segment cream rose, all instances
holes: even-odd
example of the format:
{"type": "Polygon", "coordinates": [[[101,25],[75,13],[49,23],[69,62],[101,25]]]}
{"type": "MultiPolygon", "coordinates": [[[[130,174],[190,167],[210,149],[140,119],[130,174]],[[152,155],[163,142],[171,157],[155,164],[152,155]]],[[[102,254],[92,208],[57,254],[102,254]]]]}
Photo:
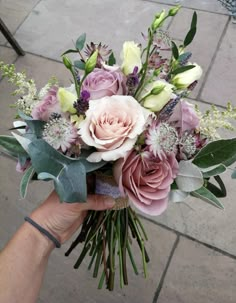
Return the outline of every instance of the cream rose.
{"type": "Polygon", "coordinates": [[[145,108],[147,108],[154,112],[159,112],[168,102],[171,98],[175,96],[173,93],[173,85],[170,84],[164,81],[162,81],[158,80],[148,84],[145,86],[141,95],[140,98],[144,100],[143,104],[145,108]]]}
{"type": "Polygon", "coordinates": [[[121,55],[121,59],[123,60],[122,65],[121,67],[125,75],[131,74],[136,66],[138,67],[138,70],[140,70],[142,66],[141,55],[141,50],[139,46],[133,41],[125,41],[123,45],[123,49],[121,55]]]}
{"type": "Polygon", "coordinates": [[[89,104],[89,109],[87,110],[85,120],[80,123],[80,128],[79,133],[83,141],[89,146],[95,147],[98,150],[92,154],[86,159],[91,162],[98,162],[102,160],[109,161],[114,161],[124,156],[127,151],[131,150],[135,143],[138,135],[142,133],[147,119],[151,112],[145,109],[131,96],[120,96],[114,95],[112,96],[90,101],[89,104]]]}

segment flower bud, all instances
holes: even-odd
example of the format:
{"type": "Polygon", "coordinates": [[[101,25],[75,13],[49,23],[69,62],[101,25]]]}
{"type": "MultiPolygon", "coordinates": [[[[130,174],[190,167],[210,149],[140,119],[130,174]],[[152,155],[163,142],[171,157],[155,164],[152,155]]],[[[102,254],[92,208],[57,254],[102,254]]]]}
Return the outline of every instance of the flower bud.
{"type": "Polygon", "coordinates": [[[182,6],[178,5],[174,7],[169,10],[168,15],[171,16],[175,16],[178,12],[181,7],[182,6]]]}
{"type": "Polygon", "coordinates": [[[60,87],[58,90],[57,95],[57,97],[59,101],[60,107],[62,112],[76,113],[76,110],[73,105],[77,98],[77,96],[72,93],[64,88],[60,87]]]}
{"type": "Polygon", "coordinates": [[[91,73],[94,69],[97,63],[98,51],[97,49],[87,60],[85,64],[85,73],[87,74],[91,73]]]}
{"type": "Polygon", "coordinates": [[[141,99],[144,100],[143,105],[146,108],[154,112],[159,112],[169,101],[172,98],[173,94],[173,85],[172,85],[167,82],[159,80],[156,81],[151,83],[150,83],[145,86],[141,95],[141,99]]]}
{"type": "MultiPolygon", "coordinates": [[[[184,72],[178,74],[174,76],[171,82],[176,88],[181,89],[185,89],[189,87],[189,85],[198,80],[199,80],[202,74],[202,68],[197,64],[195,63],[193,64],[195,67],[184,72]]],[[[188,64],[192,65],[191,63],[188,64]]]]}
{"type": "Polygon", "coordinates": [[[152,24],[152,29],[155,31],[159,26],[160,28],[160,26],[164,20],[166,16],[165,10],[163,10],[160,14],[156,15],[156,16],[152,24]]]}
{"type": "Polygon", "coordinates": [[[141,51],[139,46],[133,41],[125,41],[123,45],[123,49],[121,55],[121,59],[123,60],[121,68],[125,75],[127,75],[133,73],[135,67],[137,67],[139,71],[140,70],[142,66],[141,55],[141,51]]]}
{"type": "Polygon", "coordinates": [[[63,62],[67,69],[71,70],[72,66],[72,63],[70,59],[68,58],[70,57],[64,56],[62,58],[63,62]]]}

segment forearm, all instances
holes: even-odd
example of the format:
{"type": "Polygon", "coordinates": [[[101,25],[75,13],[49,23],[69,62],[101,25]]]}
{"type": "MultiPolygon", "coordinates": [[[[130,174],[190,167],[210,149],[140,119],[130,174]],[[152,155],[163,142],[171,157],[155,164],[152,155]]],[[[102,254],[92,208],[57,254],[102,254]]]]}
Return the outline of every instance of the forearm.
{"type": "Polygon", "coordinates": [[[34,303],[37,298],[46,268],[49,256],[54,247],[53,243],[45,237],[37,230],[27,222],[22,225],[22,226],[7,245],[5,249],[0,254],[0,302],[9,303],[34,303]]]}

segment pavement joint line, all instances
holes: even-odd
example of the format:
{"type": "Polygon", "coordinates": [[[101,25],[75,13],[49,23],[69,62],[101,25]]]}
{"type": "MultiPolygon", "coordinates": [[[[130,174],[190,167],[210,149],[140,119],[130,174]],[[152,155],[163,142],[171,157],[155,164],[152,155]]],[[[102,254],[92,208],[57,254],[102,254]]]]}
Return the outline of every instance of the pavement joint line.
{"type": "Polygon", "coordinates": [[[223,105],[216,104],[212,102],[203,100],[204,99],[199,98],[199,99],[188,96],[187,97],[187,98],[193,101],[199,102],[209,105],[213,105],[221,109],[226,109],[227,107],[223,105]]]}
{"type": "MultiPolygon", "coordinates": [[[[181,6],[181,8],[188,9],[195,11],[198,11],[210,13],[214,14],[223,15],[229,16],[229,14],[227,13],[215,12],[207,10],[208,9],[193,8],[182,5],[179,3],[181,6]]],[[[176,4],[171,4],[160,1],[150,0],[141,0],[145,2],[150,2],[163,5],[172,7],[178,4],[176,1],[176,4]]]]}
{"type": "Polygon", "coordinates": [[[191,236],[183,233],[172,228],[164,224],[157,222],[150,218],[148,218],[140,214],[138,214],[139,217],[163,228],[164,229],[168,230],[176,234],[177,236],[182,237],[197,243],[202,245],[221,254],[230,258],[236,260],[236,255],[230,253],[224,250],[207,243],[206,243],[191,236]]]}
{"type": "Polygon", "coordinates": [[[230,23],[231,18],[232,17],[228,16],[228,19],[226,23],[219,39],[213,55],[208,68],[203,79],[203,84],[200,89],[198,93],[196,98],[199,99],[200,99],[201,93],[202,95],[203,89],[204,89],[209,75],[211,71],[215,61],[217,55],[220,47],[224,38],[226,32],[230,23]]]}
{"type": "Polygon", "coordinates": [[[162,273],[160,281],[156,290],[154,296],[152,303],[156,303],[157,302],[163,286],[165,279],[167,273],[173,257],[178,245],[180,240],[180,236],[178,234],[177,237],[174,243],[167,261],[164,271],[162,273]]]}

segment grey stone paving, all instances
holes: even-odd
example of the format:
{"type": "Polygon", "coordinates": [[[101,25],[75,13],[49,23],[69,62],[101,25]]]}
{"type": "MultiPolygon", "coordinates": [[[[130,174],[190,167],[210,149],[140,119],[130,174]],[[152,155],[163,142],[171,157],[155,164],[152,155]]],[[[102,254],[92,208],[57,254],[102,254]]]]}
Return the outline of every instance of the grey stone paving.
{"type": "MultiPolygon", "coordinates": [[[[148,247],[152,261],[149,267],[149,278],[144,280],[141,273],[137,278],[130,274],[130,286],[122,291],[117,287],[114,293],[96,290],[97,283],[86,270],[86,265],[78,272],[71,270],[76,259],[76,251],[67,259],[63,257],[63,250],[55,251],[51,259],[43,288],[38,302],[69,302],[153,302],[170,303],[186,302],[215,303],[222,302],[227,303],[236,302],[236,295],[233,290],[236,274],[236,257],[235,184],[226,173],[225,178],[228,190],[228,197],[222,201],[226,210],[221,211],[204,202],[193,198],[188,199],[186,203],[171,205],[163,215],[145,223],[150,239],[148,247]],[[189,237],[209,245],[209,249],[200,243],[190,241],[189,237]],[[176,238],[180,234],[182,235],[175,251],[176,238]]],[[[18,57],[10,47],[0,46],[0,60],[10,63],[16,61],[17,70],[26,69],[28,76],[36,79],[36,83],[41,87],[53,74],[58,77],[62,85],[68,85],[70,76],[61,63],[55,62],[60,60],[60,54],[66,49],[72,46],[72,41],[82,32],[87,32],[89,41],[104,42],[113,46],[118,58],[123,41],[131,39],[142,42],[140,32],[146,29],[152,18],[154,13],[178,2],[174,0],[147,1],[135,0],[125,1],[105,0],[102,4],[98,1],[72,0],[66,2],[61,0],[9,0],[0,2],[0,16],[7,24],[27,53],[25,57],[18,57]]],[[[180,2],[183,6],[182,10],[168,25],[171,37],[181,41],[187,29],[194,9],[197,10],[199,23],[196,38],[190,48],[194,53],[193,61],[198,63],[204,68],[204,76],[191,98],[196,100],[204,110],[207,105],[201,101],[214,103],[224,107],[229,99],[235,105],[236,35],[236,25],[231,23],[225,10],[217,0],[202,1],[185,0],[180,2]]],[[[26,200],[20,200],[19,193],[20,175],[14,172],[15,164],[12,160],[0,157],[0,249],[2,248],[22,222],[24,215],[28,214],[45,198],[52,188],[51,183],[32,184],[26,200]]],[[[4,81],[0,80],[0,134],[6,134],[11,125],[14,109],[9,109],[9,104],[14,103],[14,97],[10,95],[12,88],[4,81]]],[[[7,43],[0,34],[0,45],[7,43]]]]}

